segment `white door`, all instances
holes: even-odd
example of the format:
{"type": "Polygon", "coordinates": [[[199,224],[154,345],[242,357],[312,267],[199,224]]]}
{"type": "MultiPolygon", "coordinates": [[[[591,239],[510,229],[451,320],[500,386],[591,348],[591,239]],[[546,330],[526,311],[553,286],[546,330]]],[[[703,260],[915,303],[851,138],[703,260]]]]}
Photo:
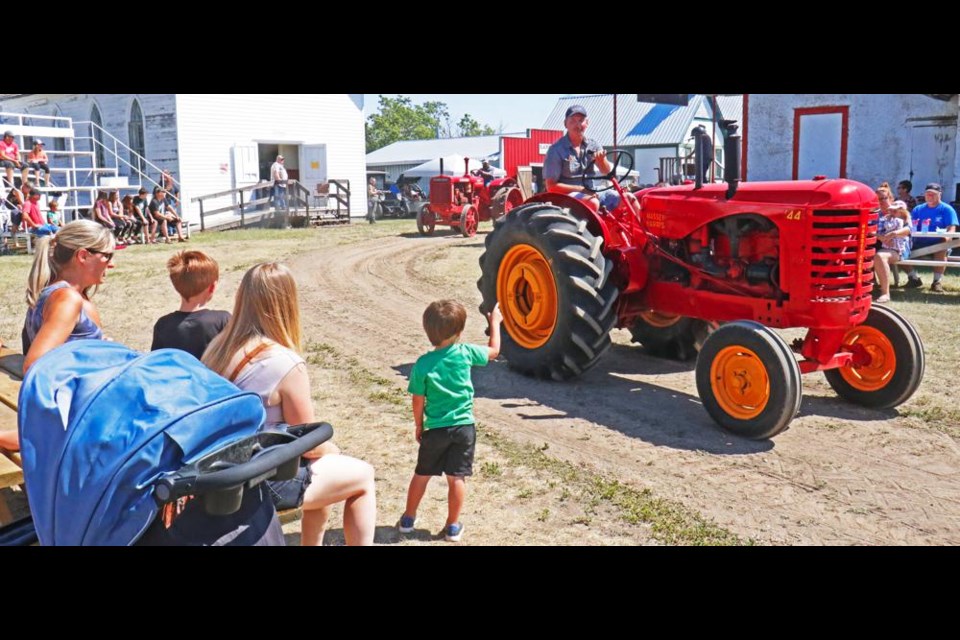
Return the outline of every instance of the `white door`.
{"type": "Polygon", "coordinates": [[[829,178],[841,178],[842,157],[843,113],[813,113],[811,114],[802,114],[797,125],[799,129],[799,141],[796,159],[795,179],[808,180],[818,175],[823,175],[829,178]]]}
{"type": "Polygon", "coordinates": [[[232,148],[233,156],[233,188],[238,188],[258,183],[259,181],[259,155],[257,145],[241,144],[237,144],[232,148]]]}
{"type": "Polygon", "coordinates": [[[326,148],[326,144],[316,144],[314,145],[302,145],[300,148],[300,182],[311,194],[315,194],[317,185],[327,181],[327,171],[326,148]]]}
{"type": "Polygon", "coordinates": [[[956,195],[951,187],[954,179],[952,163],[954,158],[956,124],[929,123],[916,123],[911,132],[911,155],[910,178],[914,185],[913,193],[922,196],[925,185],[931,182],[939,182],[944,188],[943,199],[949,203],[956,195]]]}

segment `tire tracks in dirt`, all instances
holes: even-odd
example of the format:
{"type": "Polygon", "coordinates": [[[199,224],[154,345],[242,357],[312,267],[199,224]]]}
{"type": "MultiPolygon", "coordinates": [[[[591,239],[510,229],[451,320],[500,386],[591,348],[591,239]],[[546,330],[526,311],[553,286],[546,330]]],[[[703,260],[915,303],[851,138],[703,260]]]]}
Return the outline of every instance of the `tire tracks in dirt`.
{"type": "MultiPolygon", "coordinates": [[[[790,430],[765,443],[735,439],[715,427],[698,401],[691,367],[650,358],[630,344],[627,332],[614,331],[614,346],[597,366],[576,382],[561,384],[529,379],[510,371],[504,361],[476,371],[478,420],[501,435],[548,449],[550,455],[603,472],[637,488],[649,488],[655,495],[678,501],[742,537],[777,544],[957,544],[960,540],[960,450],[953,438],[936,432],[899,426],[897,418],[842,403],[817,383],[804,382],[807,396],[790,430]]],[[[476,311],[480,298],[475,286],[483,238],[455,238],[448,235],[420,238],[404,234],[299,255],[290,262],[300,282],[306,336],[330,344],[405,389],[408,366],[429,346],[419,324],[423,309],[432,299],[455,296],[466,304],[470,314],[463,340],[484,343],[484,323],[476,311]]]]}

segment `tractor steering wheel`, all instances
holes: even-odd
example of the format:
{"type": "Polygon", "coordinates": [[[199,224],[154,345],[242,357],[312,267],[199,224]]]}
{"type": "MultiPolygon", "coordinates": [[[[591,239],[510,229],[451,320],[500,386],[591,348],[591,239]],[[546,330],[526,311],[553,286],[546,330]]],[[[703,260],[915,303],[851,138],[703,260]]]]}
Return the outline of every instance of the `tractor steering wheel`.
{"type": "Polygon", "coordinates": [[[598,193],[614,188],[612,180],[616,179],[617,169],[623,164],[626,168],[626,176],[634,169],[634,159],[631,153],[624,150],[616,150],[616,159],[611,169],[607,174],[592,176],[587,175],[590,170],[595,164],[594,152],[588,152],[587,156],[589,161],[584,167],[581,176],[582,183],[586,191],[591,194],[598,193]],[[597,189],[594,189],[588,185],[588,180],[598,181],[601,180],[607,181],[608,186],[597,189]],[[627,167],[627,160],[630,162],[627,167]]]}

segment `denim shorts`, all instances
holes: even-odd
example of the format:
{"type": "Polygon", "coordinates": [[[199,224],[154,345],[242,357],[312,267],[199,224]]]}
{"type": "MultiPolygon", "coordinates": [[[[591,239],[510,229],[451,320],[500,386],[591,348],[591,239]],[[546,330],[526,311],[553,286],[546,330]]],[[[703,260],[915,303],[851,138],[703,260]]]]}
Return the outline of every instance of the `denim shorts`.
{"type": "Polygon", "coordinates": [[[476,440],[475,426],[472,424],[423,430],[415,474],[425,476],[438,476],[444,474],[451,476],[469,476],[473,474],[473,463],[476,440]]]}
{"type": "MultiPolygon", "coordinates": [[[[620,196],[616,191],[611,189],[593,194],[599,199],[601,205],[605,207],[609,211],[613,211],[620,205],[620,196]]],[[[584,199],[589,198],[591,194],[583,192],[576,192],[570,195],[577,199],[584,199]]]]}
{"type": "Polygon", "coordinates": [[[294,479],[282,481],[268,481],[267,484],[271,499],[277,511],[298,508],[302,506],[305,492],[312,480],[312,476],[309,465],[313,460],[301,459],[301,465],[294,479]]]}

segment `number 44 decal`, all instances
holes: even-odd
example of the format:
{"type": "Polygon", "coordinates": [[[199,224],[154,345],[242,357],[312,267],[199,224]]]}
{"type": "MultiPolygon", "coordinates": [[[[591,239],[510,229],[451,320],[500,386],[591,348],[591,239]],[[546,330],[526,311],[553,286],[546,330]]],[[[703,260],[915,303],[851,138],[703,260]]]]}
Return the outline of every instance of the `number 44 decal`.
{"type": "Polygon", "coordinates": [[[802,210],[798,210],[788,210],[786,214],[786,219],[788,220],[799,221],[802,216],[802,210]]]}

